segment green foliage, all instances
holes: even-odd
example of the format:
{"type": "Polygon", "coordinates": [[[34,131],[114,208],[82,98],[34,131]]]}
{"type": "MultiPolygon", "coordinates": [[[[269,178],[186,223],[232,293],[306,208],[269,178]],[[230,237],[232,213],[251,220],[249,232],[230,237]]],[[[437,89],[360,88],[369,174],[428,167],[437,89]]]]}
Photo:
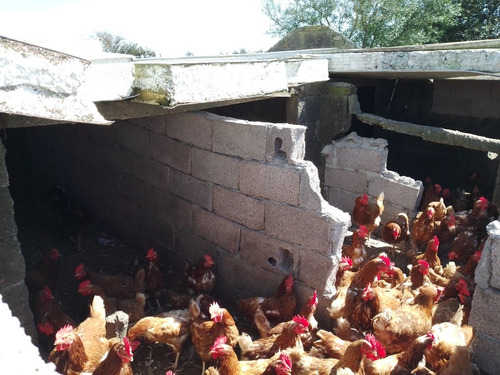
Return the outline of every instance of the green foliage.
{"type": "Polygon", "coordinates": [[[123,37],[109,33],[110,32],[101,31],[99,32],[94,32],[100,41],[104,52],[108,52],[132,55],[139,58],[155,57],[156,53],[152,50],[142,47],[135,43],[127,41],[123,37]]]}
{"type": "Polygon", "coordinates": [[[456,24],[460,9],[460,5],[457,0],[402,0],[398,1],[388,0],[289,0],[287,6],[283,7],[280,0],[262,0],[262,11],[272,20],[273,25],[269,33],[276,36],[284,36],[294,28],[312,25],[326,25],[341,33],[362,48],[432,43],[440,42],[447,31],[456,24]]]}
{"type": "Polygon", "coordinates": [[[447,42],[473,40],[478,40],[500,38],[500,0],[452,0],[456,5],[460,6],[461,9],[456,19],[456,23],[452,25],[448,25],[445,29],[442,41],[447,42]]]}

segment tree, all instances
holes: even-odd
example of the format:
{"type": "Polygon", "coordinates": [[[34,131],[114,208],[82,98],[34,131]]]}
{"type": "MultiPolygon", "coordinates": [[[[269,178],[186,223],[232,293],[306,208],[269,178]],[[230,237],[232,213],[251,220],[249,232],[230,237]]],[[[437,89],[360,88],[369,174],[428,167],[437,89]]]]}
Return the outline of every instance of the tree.
{"type": "Polygon", "coordinates": [[[294,28],[311,25],[325,25],[333,28],[363,48],[416,44],[433,43],[438,42],[447,29],[444,25],[454,24],[460,8],[456,0],[402,0],[398,1],[388,0],[289,0],[287,7],[282,7],[279,0],[262,0],[262,10],[274,23],[269,32],[276,36],[284,36],[294,28]]]}
{"type": "Polygon", "coordinates": [[[452,25],[445,27],[445,32],[443,36],[443,42],[490,39],[500,37],[500,0],[484,0],[480,1],[462,0],[452,0],[455,4],[460,6],[461,10],[456,18],[456,22],[452,25]]]}
{"type": "Polygon", "coordinates": [[[108,32],[101,31],[99,32],[95,32],[95,35],[100,41],[104,52],[108,52],[133,55],[139,58],[155,57],[156,53],[152,50],[142,47],[135,43],[127,41],[122,36],[114,35],[108,32]]]}

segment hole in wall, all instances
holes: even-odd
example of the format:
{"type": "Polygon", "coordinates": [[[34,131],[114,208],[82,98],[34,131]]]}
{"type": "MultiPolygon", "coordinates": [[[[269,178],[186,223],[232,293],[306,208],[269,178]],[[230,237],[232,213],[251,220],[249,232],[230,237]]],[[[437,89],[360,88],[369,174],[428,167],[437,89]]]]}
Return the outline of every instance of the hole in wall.
{"type": "Polygon", "coordinates": [[[282,271],[286,273],[290,273],[292,271],[294,262],[293,261],[293,256],[289,250],[285,249],[278,249],[277,253],[275,257],[270,257],[268,258],[268,262],[272,267],[276,267],[282,271]]]}
{"type": "Polygon", "coordinates": [[[274,144],[274,159],[277,159],[286,160],[287,157],[286,152],[284,152],[281,148],[283,144],[283,142],[281,138],[276,138],[274,144]]]}

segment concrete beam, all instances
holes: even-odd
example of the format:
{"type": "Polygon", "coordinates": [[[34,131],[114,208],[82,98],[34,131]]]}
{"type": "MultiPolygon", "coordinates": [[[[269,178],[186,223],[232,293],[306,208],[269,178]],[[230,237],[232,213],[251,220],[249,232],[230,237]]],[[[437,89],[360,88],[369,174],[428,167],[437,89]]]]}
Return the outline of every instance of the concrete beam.
{"type": "MultiPolygon", "coordinates": [[[[69,55],[3,37],[0,37],[0,54],[2,58],[2,68],[0,76],[0,111],[9,115],[14,115],[11,119],[16,120],[23,116],[47,120],[46,124],[57,122],[99,124],[104,125],[112,123],[101,116],[92,100],[81,93],[80,90],[86,79],[86,71],[90,64],[89,61],[69,55]]],[[[2,122],[4,127],[9,127],[10,116],[6,116],[2,122]]]]}

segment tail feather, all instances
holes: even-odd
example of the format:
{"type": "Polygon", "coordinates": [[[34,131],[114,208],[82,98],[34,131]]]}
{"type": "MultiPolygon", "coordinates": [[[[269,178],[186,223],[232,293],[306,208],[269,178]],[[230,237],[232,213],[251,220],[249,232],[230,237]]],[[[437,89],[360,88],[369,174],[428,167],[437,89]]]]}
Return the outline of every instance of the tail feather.
{"type": "Polygon", "coordinates": [[[90,316],[93,318],[100,318],[105,320],[106,316],[106,313],[103,298],[97,295],[93,297],[93,299],[92,303],[90,307],[90,316]]]}
{"type": "Polygon", "coordinates": [[[246,352],[250,350],[253,343],[252,339],[251,338],[247,333],[243,332],[238,336],[237,340],[242,352],[246,352]]]}

